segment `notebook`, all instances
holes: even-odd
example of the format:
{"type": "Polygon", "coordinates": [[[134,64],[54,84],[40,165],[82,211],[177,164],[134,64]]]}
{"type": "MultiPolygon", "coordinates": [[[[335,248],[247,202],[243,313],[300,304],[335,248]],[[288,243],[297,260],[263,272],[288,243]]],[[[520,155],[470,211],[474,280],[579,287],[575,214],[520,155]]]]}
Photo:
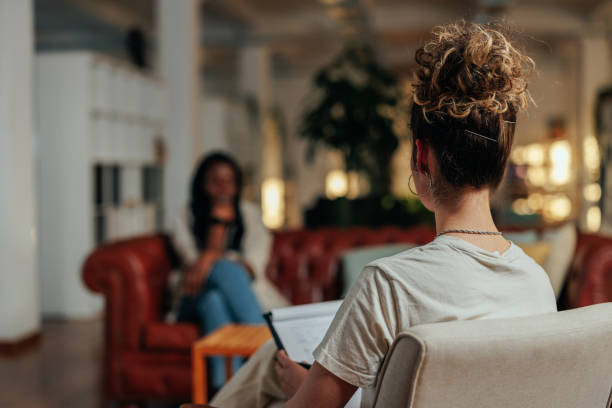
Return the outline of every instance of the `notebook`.
{"type": "MultiPolygon", "coordinates": [[[[314,361],[313,352],[322,340],[343,300],[338,300],[274,309],[264,315],[278,349],[284,349],[289,357],[296,362],[305,362],[311,365],[314,361]]],[[[351,399],[344,408],[359,408],[361,399],[361,391],[359,388],[351,399]]]]}

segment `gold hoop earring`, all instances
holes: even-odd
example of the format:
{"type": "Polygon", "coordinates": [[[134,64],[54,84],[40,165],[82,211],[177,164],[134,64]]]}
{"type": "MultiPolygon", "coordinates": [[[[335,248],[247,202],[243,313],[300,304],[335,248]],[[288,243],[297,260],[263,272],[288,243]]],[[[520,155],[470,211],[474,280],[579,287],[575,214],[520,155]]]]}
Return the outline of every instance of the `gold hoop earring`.
{"type": "Polygon", "coordinates": [[[433,187],[433,183],[432,178],[430,174],[428,174],[429,184],[427,191],[421,194],[412,190],[411,185],[411,183],[413,176],[412,172],[411,175],[409,177],[408,186],[411,193],[416,196],[423,196],[427,194],[431,191],[433,187]]]}

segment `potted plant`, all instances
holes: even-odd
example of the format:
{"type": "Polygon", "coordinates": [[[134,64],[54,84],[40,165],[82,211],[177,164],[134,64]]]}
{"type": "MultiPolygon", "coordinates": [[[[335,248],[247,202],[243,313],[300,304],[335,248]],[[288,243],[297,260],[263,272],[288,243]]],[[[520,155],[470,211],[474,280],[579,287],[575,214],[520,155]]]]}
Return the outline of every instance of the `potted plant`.
{"type": "Polygon", "coordinates": [[[345,170],[365,173],[369,180],[372,195],[381,196],[390,193],[391,179],[391,159],[399,144],[399,139],[394,129],[394,119],[400,98],[400,89],[396,77],[377,63],[372,47],[361,45],[352,45],[346,47],[331,63],[317,72],[314,78],[314,90],[309,96],[306,109],[301,121],[300,135],[309,141],[307,152],[307,157],[311,162],[318,147],[322,145],[340,151],[344,158],[345,170]]]}

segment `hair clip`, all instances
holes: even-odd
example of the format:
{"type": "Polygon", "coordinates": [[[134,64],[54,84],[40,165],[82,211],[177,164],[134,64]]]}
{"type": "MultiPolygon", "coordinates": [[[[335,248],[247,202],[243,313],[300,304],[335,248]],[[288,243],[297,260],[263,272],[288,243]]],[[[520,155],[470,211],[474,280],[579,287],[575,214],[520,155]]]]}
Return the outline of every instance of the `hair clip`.
{"type": "Polygon", "coordinates": [[[516,121],[503,120],[503,122],[512,124],[516,124],[516,121]]]}
{"type": "Polygon", "coordinates": [[[498,143],[498,141],[494,139],[483,135],[469,130],[465,129],[465,132],[475,135],[493,142],[498,143]]]}

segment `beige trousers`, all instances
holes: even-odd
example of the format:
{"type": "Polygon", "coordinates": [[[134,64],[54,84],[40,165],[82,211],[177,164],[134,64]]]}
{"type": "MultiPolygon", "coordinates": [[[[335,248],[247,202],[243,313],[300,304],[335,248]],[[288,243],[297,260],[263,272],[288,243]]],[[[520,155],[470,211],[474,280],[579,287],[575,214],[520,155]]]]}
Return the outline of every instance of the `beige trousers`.
{"type": "Polygon", "coordinates": [[[284,393],[279,385],[278,378],[274,369],[275,362],[273,358],[277,350],[273,341],[269,340],[259,349],[216,395],[210,403],[212,405],[219,408],[255,408],[284,407],[286,400],[284,393]]]}

